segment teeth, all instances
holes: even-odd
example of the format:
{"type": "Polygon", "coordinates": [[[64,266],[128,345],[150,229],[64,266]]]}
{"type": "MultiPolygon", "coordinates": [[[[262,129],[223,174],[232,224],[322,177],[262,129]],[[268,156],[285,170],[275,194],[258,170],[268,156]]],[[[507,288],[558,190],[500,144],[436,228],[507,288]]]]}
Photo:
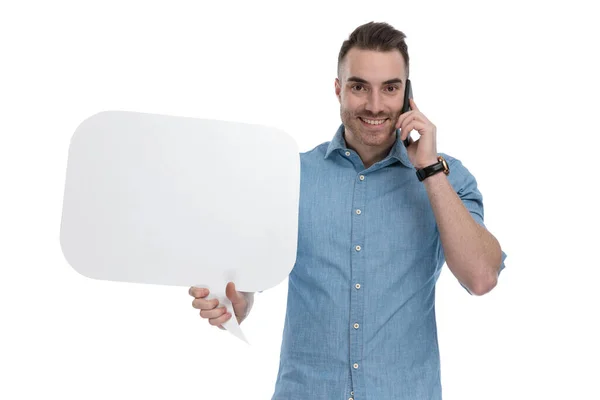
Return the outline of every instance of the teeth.
{"type": "Polygon", "coordinates": [[[370,120],[361,118],[363,121],[369,124],[374,125],[379,125],[385,122],[385,120],[370,120]]]}

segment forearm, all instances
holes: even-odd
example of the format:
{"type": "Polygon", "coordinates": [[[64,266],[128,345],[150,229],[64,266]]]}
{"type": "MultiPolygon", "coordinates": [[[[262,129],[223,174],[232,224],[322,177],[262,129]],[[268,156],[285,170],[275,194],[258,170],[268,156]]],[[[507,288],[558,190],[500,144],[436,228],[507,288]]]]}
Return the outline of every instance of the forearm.
{"type": "Polygon", "coordinates": [[[490,291],[495,287],[501,263],[501,248],[495,237],[482,226],[475,221],[460,199],[444,173],[438,173],[423,180],[435,216],[448,267],[460,282],[473,294],[482,295],[490,291]]]}

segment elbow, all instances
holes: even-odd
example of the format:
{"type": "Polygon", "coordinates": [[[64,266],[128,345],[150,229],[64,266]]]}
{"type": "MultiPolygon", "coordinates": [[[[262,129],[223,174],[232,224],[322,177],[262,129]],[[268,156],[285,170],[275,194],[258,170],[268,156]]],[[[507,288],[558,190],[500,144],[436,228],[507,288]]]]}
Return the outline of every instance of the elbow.
{"type": "Polygon", "coordinates": [[[469,287],[470,292],[477,296],[482,296],[492,291],[496,287],[498,280],[497,274],[496,276],[477,279],[473,281],[469,287]]]}
{"type": "Polygon", "coordinates": [[[496,280],[492,282],[478,283],[477,283],[471,286],[469,289],[471,293],[477,296],[482,296],[488,293],[496,286],[497,282],[496,280]]]}
{"type": "Polygon", "coordinates": [[[496,286],[498,282],[498,274],[495,268],[492,273],[472,279],[468,286],[469,291],[474,295],[478,296],[482,296],[492,291],[496,286]]]}

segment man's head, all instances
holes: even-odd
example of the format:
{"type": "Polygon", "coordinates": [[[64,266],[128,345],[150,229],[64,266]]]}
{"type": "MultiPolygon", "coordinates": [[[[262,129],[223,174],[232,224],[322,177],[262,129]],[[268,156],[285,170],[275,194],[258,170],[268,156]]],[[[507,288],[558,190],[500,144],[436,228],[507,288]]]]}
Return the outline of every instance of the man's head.
{"type": "Polygon", "coordinates": [[[338,58],[338,76],[335,81],[335,91],[340,103],[340,115],[346,130],[346,138],[358,143],[369,146],[391,145],[395,138],[395,125],[402,110],[405,86],[409,73],[409,58],[405,41],[405,34],[386,23],[371,22],[357,27],[342,45],[338,58]]]}

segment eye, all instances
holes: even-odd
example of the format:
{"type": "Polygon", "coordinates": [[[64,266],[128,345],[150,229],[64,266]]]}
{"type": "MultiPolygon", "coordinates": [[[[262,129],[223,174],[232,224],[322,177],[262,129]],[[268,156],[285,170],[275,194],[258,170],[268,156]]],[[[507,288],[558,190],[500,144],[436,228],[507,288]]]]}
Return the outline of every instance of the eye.
{"type": "Polygon", "coordinates": [[[363,85],[361,84],[354,84],[352,87],[353,91],[354,90],[360,91],[363,87],[363,85]]]}
{"type": "Polygon", "coordinates": [[[389,85],[386,89],[387,92],[392,93],[398,90],[398,87],[396,86],[391,85],[390,87],[389,85]]]}

